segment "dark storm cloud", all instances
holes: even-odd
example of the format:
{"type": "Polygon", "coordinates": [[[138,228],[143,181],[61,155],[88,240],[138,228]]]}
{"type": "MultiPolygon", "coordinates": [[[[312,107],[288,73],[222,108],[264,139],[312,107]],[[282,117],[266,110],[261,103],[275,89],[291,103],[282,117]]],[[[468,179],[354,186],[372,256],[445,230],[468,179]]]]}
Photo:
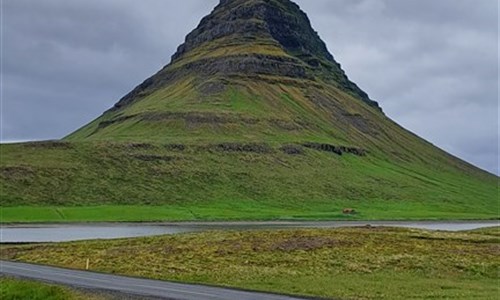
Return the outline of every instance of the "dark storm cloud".
{"type": "MultiPolygon", "coordinates": [[[[349,76],[381,104],[388,115],[402,125],[450,152],[498,174],[498,0],[296,0],[298,4],[308,13],[314,26],[349,76]]],[[[185,0],[181,2],[172,0],[3,0],[3,140],[15,140],[59,138],[94,118],[111,106],[125,93],[167,63],[184,36],[197,25],[202,16],[210,12],[217,0],[185,0]]]]}

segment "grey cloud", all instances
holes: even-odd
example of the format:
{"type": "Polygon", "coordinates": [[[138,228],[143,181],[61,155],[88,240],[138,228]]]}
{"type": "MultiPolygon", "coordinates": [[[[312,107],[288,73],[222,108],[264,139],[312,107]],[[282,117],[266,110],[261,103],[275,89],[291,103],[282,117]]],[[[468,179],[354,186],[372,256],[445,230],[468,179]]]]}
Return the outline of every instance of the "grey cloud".
{"type": "MultiPolygon", "coordinates": [[[[307,12],[314,26],[349,76],[382,105],[387,114],[405,127],[458,156],[498,174],[498,0],[296,0],[298,4],[307,12]]],[[[3,140],[59,138],[94,118],[111,106],[124,94],[169,62],[170,57],[189,31],[217,4],[218,0],[185,0],[181,2],[170,0],[3,0],[3,113],[3,140]]]]}
{"type": "Polygon", "coordinates": [[[85,1],[69,0],[3,0],[3,49],[2,72],[4,76],[3,95],[3,140],[49,139],[62,137],[97,116],[112,105],[124,94],[147,77],[168,63],[170,56],[186,34],[213,5],[204,1],[186,1],[186,5],[174,7],[172,1],[152,0],[143,1],[121,0],[89,0],[85,1]]]}
{"type": "Polygon", "coordinates": [[[314,25],[351,78],[382,104],[387,114],[405,127],[454,154],[498,174],[498,2],[494,0],[475,1],[471,0],[404,0],[320,0],[316,1],[298,1],[310,14],[314,25]]]}

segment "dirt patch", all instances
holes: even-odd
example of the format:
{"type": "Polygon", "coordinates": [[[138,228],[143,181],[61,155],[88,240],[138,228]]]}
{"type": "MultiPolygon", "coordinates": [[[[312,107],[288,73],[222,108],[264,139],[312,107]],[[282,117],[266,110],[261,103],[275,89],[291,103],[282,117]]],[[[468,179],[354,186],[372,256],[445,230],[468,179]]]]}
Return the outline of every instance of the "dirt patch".
{"type": "Polygon", "coordinates": [[[11,260],[15,259],[19,251],[17,248],[7,247],[1,247],[0,250],[0,259],[5,260],[11,260]]]}
{"type": "Polygon", "coordinates": [[[337,240],[326,237],[315,237],[297,236],[295,237],[291,237],[285,240],[275,242],[271,244],[267,250],[274,251],[292,252],[293,251],[310,251],[323,248],[330,248],[338,246],[342,243],[337,240]]]}
{"type": "Polygon", "coordinates": [[[24,178],[33,176],[35,174],[34,170],[30,167],[24,166],[13,166],[9,167],[0,167],[0,176],[1,176],[8,179],[22,179],[24,178]]]}
{"type": "Polygon", "coordinates": [[[476,253],[481,254],[485,253],[490,254],[496,256],[500,256],[500,244],[496,244],[492,245],[488,245],[484,251],[484,252],[479,251],[476,253]]]}

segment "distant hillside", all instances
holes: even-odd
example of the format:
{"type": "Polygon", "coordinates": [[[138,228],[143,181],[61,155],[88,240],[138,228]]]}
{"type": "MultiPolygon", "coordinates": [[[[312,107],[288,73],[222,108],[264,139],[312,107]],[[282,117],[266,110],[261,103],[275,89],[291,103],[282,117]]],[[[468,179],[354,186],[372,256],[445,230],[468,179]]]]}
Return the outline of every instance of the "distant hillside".
{"type": "Polygon", "coordinates": [[[181,207],[193,213],[180,219],[269,218],[346,218],[340,211],[345,207],[358,209],[358,218],[498,218],[498,178],[446,153],[401,127],[385,116],[378,104],[347,77],[298,6],[289,0],[223,0],[186,39],[173,56],[171,63],[137,87],[101,116],[61,141],[1,146],[0,180],[3,206],[20,206],[54,205],[61,206],[151,204],[181,207]]]}

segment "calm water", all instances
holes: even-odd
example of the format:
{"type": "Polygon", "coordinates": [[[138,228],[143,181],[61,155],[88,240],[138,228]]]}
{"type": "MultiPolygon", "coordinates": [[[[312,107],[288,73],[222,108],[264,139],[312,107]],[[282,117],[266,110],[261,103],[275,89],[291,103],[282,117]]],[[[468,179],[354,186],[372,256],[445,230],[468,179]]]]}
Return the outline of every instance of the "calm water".
{"type": "Polygon", "coordinates": [[[499,221],[474,222],[343,222],[339,221],[337,222],[312,222],[282,223],[198,223],[172,224],[114,224],[92,225],[46,225],[24,226],[2,226],[0,229],[0,243],[9,243],[44,242],[56,242],[86,240],[95,239],[110,239],[175,234],[191,232],[214,230],[241,230],[264,229],[303,228],[331,228],[372,225],[373,226],[385,226],[454,231],[469,230],[487,227],[500,226],[499,221]]]}

